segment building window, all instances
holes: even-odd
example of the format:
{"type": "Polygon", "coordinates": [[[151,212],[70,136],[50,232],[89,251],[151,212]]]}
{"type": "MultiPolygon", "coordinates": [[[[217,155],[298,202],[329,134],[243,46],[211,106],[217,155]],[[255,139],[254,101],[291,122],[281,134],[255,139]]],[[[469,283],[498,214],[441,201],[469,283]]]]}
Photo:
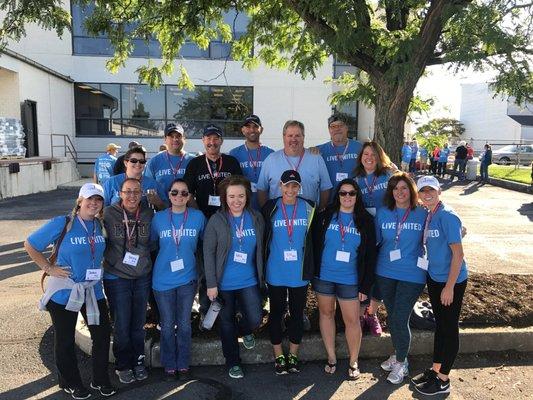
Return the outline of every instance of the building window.
{"type": "MultiPolygon", "coordinates": [[[[351,138],[357,139],[358,135],[358,102],[352,102],[344,104],[337,106],[335,106],[332,111],[338,113],[343,113],[348,123],[348,130],[349,128],[348,136],[351,138]]],[[[333,63],[333,78],[336,79],[338,78],[345,72],[352,74],[354,74],[357,72],[357,68],[349,64],[338,59],[334,58],[333,63]]]]}
{"type": "Polygon", "coordinates": [[[179,122],[185,127],[187,138],[201,138],[203,129],[207,124],[215,124],[222,128],[225,137],[230,138],[242,137],[239,126],[245,116],[253,112],[253,87],[197,86],[194,91],[182,90],[173,85],[164,85],[157,89],[150,89],[147,85],[135,84],[118,84],[76,83],[75,91],[76,136],[163,136],[164,126],[170,122],[179,122]]]}

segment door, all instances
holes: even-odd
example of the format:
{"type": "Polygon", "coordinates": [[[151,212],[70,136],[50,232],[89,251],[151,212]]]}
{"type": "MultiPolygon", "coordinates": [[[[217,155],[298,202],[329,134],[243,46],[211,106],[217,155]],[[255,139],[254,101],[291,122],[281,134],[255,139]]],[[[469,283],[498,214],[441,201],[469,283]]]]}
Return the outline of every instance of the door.
{"type": "Polygon", "coordinates": [[[25,131],[26,135],[24,144],[27,150],[26,157],[35,157],[39,155],[38,142],[37,116],[36,107],[36,101],[26,100],[21,103],[21,121],[25,131]]]}

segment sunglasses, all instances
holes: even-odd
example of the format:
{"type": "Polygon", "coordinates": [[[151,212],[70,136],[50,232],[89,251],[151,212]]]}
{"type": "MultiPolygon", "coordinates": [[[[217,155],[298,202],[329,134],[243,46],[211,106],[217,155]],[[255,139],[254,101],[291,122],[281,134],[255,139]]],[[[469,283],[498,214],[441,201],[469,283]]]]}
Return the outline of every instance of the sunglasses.
{"type": "Polygon", "coordinates": [[[340,191],[338,192],[339,196],[344,197],[348,195],[351,197],[355,197],[356,195],[356,191],[340,191]]]}
{"type": "Polygon", "coordinates": [[[147,161],[145,159],[141,159],[132,158],[125,160],[133,164],[140,163],[142,165],[146,164],[147,161]]]}
{"type": "Polygon", "coordinates": [[[181,195],[183,197],[187,197],[189,194],[189,192],[185,190],[180,191],[178,190],[172,190],[168,193],[170,193],[170,195],[174,197],[175,196],[181,195]]]}

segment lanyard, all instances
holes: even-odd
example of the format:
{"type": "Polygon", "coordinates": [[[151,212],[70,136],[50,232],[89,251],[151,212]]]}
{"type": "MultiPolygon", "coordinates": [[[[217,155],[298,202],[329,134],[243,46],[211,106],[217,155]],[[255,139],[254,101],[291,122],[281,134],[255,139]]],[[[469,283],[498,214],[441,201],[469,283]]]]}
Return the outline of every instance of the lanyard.
{"type": "Polygon", "coordinates": [[[294,171],[298,171],[298,169],[300,165],[305,154],[305,149],[303,153],[299,158],[298,162],[295,167],[289,159],[285,152],[284,150],[283,153],[287,162],[294,171]]]}
{"type": "Polygon", "coordinates": [[[166,153],[167,160],[169,164],[174,177],[176,178],[179,172],[179,170],[184,159],[185,155],[185,154],[182,155],[180,159],[175,168],[174,167],[172,164],[169,153],[167,150],[166,153]]]}
{"type": "MultiPolygon", "coordinates": [[[[219,158],[220,162],[218,166],[213,173],[209,160],[206,155],[205,159],[207,166],[208,171],[212,179],[213,183],[214,194],[216,194],[216,180],[217,180],[222,169],[223,161],[223,159],[222,154],[219,158]]],[[[215,163],[216,165],[216,160],[215,163]]]]}
{"type": "Polygon", "coordinates": [[[368,184],[367,176],[365,176],[364,181],[365,179],[365,184],[367,187],[368,191],[371,197],[373,194],[373,193],[375,185],[377,178],[377,174],[376,176],[374,172],[374,176],[371,185],[368,184]]]}
{"type": "Polygon", "coordinates": [[[398,210],[396,207],[396,229],[395,244],[395,248],[397,248],[398,243],[399,243],[401,231],[403,230],[403,225],[404,223],[407,219],[410,213],[411,209],[408,207],[403,216],[401,222],[399,221],[398,214],[398,210]]]}
{"type": "Polygon", "coordinates": [[[95,266],[95,253],[96,251],[95,246],[96,228],[96,224],[93,220],[93,230],[92,235],[90,235],[86,225],[82,218],[78,215],[77,216],[78,220],[86,232],[87,233],[88,243],[89,241],[93,269],[95,266]]]}
{"type": "Polygon", "coordinates": [[[288,219],[288,217],[285,205],[282,200],[281,202],[281,206],[283,215],[286,223],[287,231],[289,239],[289,243],[292,250],[292,246],[293,240],[292,240],[294,229],[294,223],[296,215],[298,201],[295,202],[292,215],[291,220],[288,219]]]}
{"type": "Polygon", "coordinates": [[[423,243],[424,249],[426,248],[427,240],[429,232],[429,226],[433,217],[438,211],[442,203],[439,201],[433,210],[429,210],[429,212],[426,218],[423,235],[423,243]]]}
{"type": "Polygon", "coordinates": [[[343,163],[345,155],[347,151],[349,143],[348,140],[345,146],[344,150],[342,154],[337,153],[335,146],[331,140],[330,144],[331,143],[333,150],[335,153],[337,160],[340,164],[341,168],[343,167],[343,163]]]}
{"type": "Polygon", "coordinates": [[[125,229],[126,227],[127,246],[129,250],[133,245],[133,239],[136,231],[138,227],[140,210],[140,206],[138,206],[136,211],[135,214],[135,221],[133,226],[131,230],[131,232],[129,228],[129,221],[128,216],[124,208],[122,207],[124,219],[125,229]]]}
{"type": "Polygon", "coordinates": [[[244,210],[240,221],[240,225],[238,226],[236,222],[236,218],[230,213],[230,217],[235,227],[235,231],[239,244],[239,248],[242,249],[243,240],[244,236],[244,225],[245,213],[244,210]]]}
{"type": "Polygon", "coordinates": [[[244,143],[245,149],[246,147],[249,162],[252,167],[254,172],[254,175],[257,179],[257,169],[261,160],[261,143],[259,146],[256,151],[256,159],[254,160],[248,147],[244,143]]]}
{"type": "Polygon", "coordinates": [[[169,219],[172,229],[172,235],[174,242],[176,246],[176,254],[178,253],[179,247],[183,233],[183,231],[188,215],[188,209],[186,208],[183,214],[183,220],[180,226],[179,230],[176,230],[173,222],[172,208],[169,208],[169,219]]]}
{"type": "Polygon", "coordinates": [[[342,245],[342,249],[344,250],[345,238],[346,234],[353,223],[353,217],[350,218],[350,222],[346,227],[343,225],[341,216],[339,211],[338,216],[339,230],[340,232],[342,245]]]}

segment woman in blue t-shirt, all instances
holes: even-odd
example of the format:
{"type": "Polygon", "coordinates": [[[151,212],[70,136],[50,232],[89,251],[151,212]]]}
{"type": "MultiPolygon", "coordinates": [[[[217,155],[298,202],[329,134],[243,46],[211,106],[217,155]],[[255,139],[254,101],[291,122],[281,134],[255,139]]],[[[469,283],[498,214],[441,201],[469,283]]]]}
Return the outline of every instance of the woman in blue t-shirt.
{"type": "Polygon", "coordinates": [[[77,364],[74,335],[79,310],[88,325],[92,340],[93,378],[90,386],[105,396],[112,396],[117,390],[111,386],[108,374],[108,358],[110,343],[110,327],[107,304],[102,291],[102,261],[105,245],[101,221],[104,194],[101,186],[93,183],[86,183],[81,187],[76,204],[71,215],[54,218],[29,236],[23,245],[31,258],[48,276],[46,291],[40,302],[40,309],[49,311],[54,329],[54,354],[59,377],[59,387],[76,399],[86,399],[92,395],[83,384],[77,364]],[[52,263],[42,254],[50,244],[59,245],[56,261],[52,263]]]}
{"type": "Polygon", "coordinates": [[[428,273],[427,282],[428,291],[436,322],[434,342],[433,364],[431,368],[412,379],[417,391],[429,395],[449,392],[450,386],[449,374],[459,349],[459,329],[458,324],[463,298],[467,284],[467,268],[464,258],[462,243],[462,222],[452,209],[441,202],[439,197],[441,192],[440,185],[437,179],[431,175],[419,179],[417,183],[420,198],[429,211],[425,225],[423,240],[426,249],[427,269],[428,273]]]}
{"type": "Polygon", "coordinates": [[[159,244],[159,250],[152,272],[152,286],[160,315],[161,335],[161,363],[164,368],[164,380],[171,380],[175,378],[186,379],[189,375],[189,369],[191,354],[191,326],[190,315],[193,302],[197,289],[196,256],[200,248],[199,242],[203,234],[205,223],[205,217],[199,210],[187,207],[187,203],[191,197],[187,183],[183,179],[179,178],[172,183],[169,193],[171,207],[156,213],[153,218],[151,226],[151,239],[159,244]]]}
{"type": "Polygon", "coordinates": [[[268,287],[270,309],[269,320],[269,331],[275,357],[275,371],[277,375],[300,372],[297,354],[303,333],[303,325],[304,309],[307,297],[307,286],[314,273],[313,242],[310,230],[315,210],[314,203],[299,197],[298,194],[301,189],[301,178],[299,172],[292,170],[286,170],[281,176],[279,185],[283,197],[269,200],[264,206],[262,210],[266,222],[265,238],[266,279],[268,287]],[[290,316],[288,326],[289,342],[289,352],[286,358],[283,352],[282,343],[282,322],[287,306],[287,296],[290,316]]]}
{"type": "Polygon", "coordinates": [[[218,187],[221,200],[221,208],[209,220],[206,227],[203,246],[205,271],[208,296],[212,301],[218,297],[223,305],[218,317],[223,352],[231,378],[244,378],[239,352],[238,336],[242,336],[245,348],[252,349],[255,345],[255,339],[252,332],[258,328],[262,320],[261,288],[264,284],[263,275],[263,247],[264,221],[260,213],[251,208],[252,191],[250,181],[241,175],[234,175],[223,180],[218,187]],[[243,316],[238,321],[235,317],[237,308],[243,316]]]}
{"type": "Polygon", "coordinates": [[[388,184],[383,207],[378,210],[375,220],[378,249],[378,256],[376,268],[376,282],[387,310],[387,319],[395,353],[380,365],[386,371],[390,371],[387,380],[394,384],[400,384],[408,373],[408,364],[407,357],[410,345],[411,336],[409,326],[409,319],[412,309],[425,285],[426,275],[423,265],[418,264],[419,258],[422,254],[422,237],[424,224],[427,213],[423,208],[417,205],[418,198],[415,183],[407,173],[399,172],[391,177],[388,184]]]}
{"type": "Polygon", "coordinates": [[[345,334],[350,356],[348,375],[349,379],[359,378],[358,358],[361,341],[361,326],[359,322],[359,302],[366,299],[373,283],[376,258],[375,231],[373,218],[364,208],[360,189],[353,179],[345,179],[339,183],[333,195],[333,201],[327,209],[317,215],[312,227],[314,244],[315,276],[312,283],[318,299],[320,329],[328,357],[325,372],[332,375],[336,369],[335,338],[335,315],[336,299],[338,299],[345,326],[345,334]]]}

